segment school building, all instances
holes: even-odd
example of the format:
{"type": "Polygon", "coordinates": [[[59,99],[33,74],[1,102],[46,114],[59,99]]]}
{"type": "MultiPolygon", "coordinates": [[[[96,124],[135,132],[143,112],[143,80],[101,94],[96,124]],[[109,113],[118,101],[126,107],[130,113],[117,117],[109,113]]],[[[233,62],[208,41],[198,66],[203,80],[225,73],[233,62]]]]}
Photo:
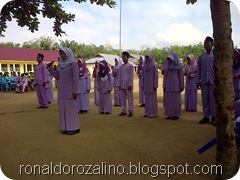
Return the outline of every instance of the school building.
{"type": "Polygon", "coordinates": [[[38,64],[37,59],[37,54],[40,53],[44,55],[44,62],[48,63],[52,61],[58,62],[58,55],[59,57],[58,51],[42,50],[30,49],[22,48],[4,47],[0,47],[0,72],[14,72],[12,71],[24,73],[29,72],[33,72],[34,70],[34,66],[38,64]]]}
{"type": "MultiPolygon", "coordinates": [[[[111,69],[114,65],[115,67],[115,58],[119,58],[119,56],[118,55],[110,54],[106,54],[98,53],[96,56],[88,60],[86,60],[86,65],[92,75],[95,65],[95,63],[98,59],[99,61],[103,60],[107,60],[106,61],[111,69]]],[[[138,59],[136,59],[141,57],[136,55],[130,55],[129,62],[136,68],[137,65],[136,64],[138,63],[138,59]]]]}

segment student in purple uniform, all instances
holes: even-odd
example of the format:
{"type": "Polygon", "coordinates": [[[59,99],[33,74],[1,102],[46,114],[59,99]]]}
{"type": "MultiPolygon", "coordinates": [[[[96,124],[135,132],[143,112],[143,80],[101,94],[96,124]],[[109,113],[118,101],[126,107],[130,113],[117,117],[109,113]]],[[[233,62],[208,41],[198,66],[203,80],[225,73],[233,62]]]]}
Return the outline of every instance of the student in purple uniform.
{"type": "Polygon", "coordinates": [[[240,49],[236,49],[234,50],[234,54],[233,67],[232,65],[233,69],[233,80],[235,95],[235,97],[240,97],[240,49]]]}
{"type": "Polygon", "coordinates": [[[186,59],[187,61],[187,63],[184,69],[184,76],[186,76],[185,96],[185,109],[186,111],[190,111],[194,112],[197,111],[198,95],[196,80],[196,75],[197,65],[196,60],[194,56],[195,55],[189,54],[186,59]]]}
{"type": "Polygon", "coordinates": [[[79,124],[78,111],[77,105],[78,91],[79,68],[78,64],[75,61],[73,53],[71,49],[64,47],[59,50],[60,60],[58,67],[55,70],[53,67],[53,62],[48,65],[50,67],[49,71],[58,81],[58,101],[60,120],[60,130],[62,134],[65,134],[72,135],[80,132],[79,124]]]}
{"type": "Polygon", "coordinates": [[[163,88],[165,96],[165,114],[167,117],[167,119],[176,120],[181,116],[181,93],[184,89],[184,82],[183,71],[181,63],[176,53],[175,52],[171,52],[167,57],[168,64],[166,69],[164,73],[163,88]]]}
{"type": "Polygon", "coordinates": [[[47,109],[48,107],[48,97],[46,89],[46,86],[48,78],[48,72],[46,66],[45,62],[44,64],[43,61],[44,55],[39,53],[37,56],[38,65],[35,66],[34,71],[35,76],[34,77],[34,84],[36,88],[36,91],[38,99],[39,107],[36,108],[47,109]]]}
{"type": "Polygon", "coordinates": [[[21,89],[21,93],[24,93],[25,91],[25,89],[28,84],[27,78],[24,77],[24,75],[23,73],[19,79],[19,83],[17,83],[16,88],[17,89],[15,89],[17,93],[19,93],[21,89]]]}
{"type": "Polygon", "coordinates": [[[128,99],[129,111],[128,117],[132,117],[133,115],[134,110],[133,91],[133,85],[134,69],[133,65],[128,62],[130,54],[127,52],[123,52],[122,55],[122,59],[124,63],[120,68],[119,71],[119,75],[120,79],[117,84],[120,89],[121,93],[121,103],[122,111],[119,115],[119,116],[123,116],[127,115],[126,102],[126,98],[128,99]]]}
{"type": "Polygon", "coordinates": [[[80,69],[79,72],[79,90],[78,105],[78,109],[79,113],[87,113],[90,108],[90,98],[89,93],[91,89],[91,86],[90,73],[88,69],[84,60],[79,58],[78,63],[80,69]]]}
{"type": "Polygon", "coordinates": [[[142,81],[142,77],[144,62],[145,58],[144,56],[140,56],[139,64],[137,70],[137,75],[139,79],[139,103],[141,104],[140,107],[144,107],[145,105],[145,96],[144,91],[141,87],[142,81]]]}
{"type": "Polygon", "coordinates": [[[111,73],[107,63],[104,59],[100,63],[100,69],[98,73],[98,83],[99,99],[99,103],[98,110],[100,114],[111,114],[112,112],[112,105],[111,92],[113,88],[113,84],[112,73],[111,73]]]}
{"type": "MultiPolygon", "coordinates": [[[[168,63],[166,59],[163,66],[161,69],[161,73],[163,76],[164,78],[164,74],[167,68],[167,65],[168,63]]],[[[163,90],[163,107],[165,107],[165,100],[166,102],[165,97],[165,93],[163,90]]]]}
{"type": "Polygon", "coordinates": [[[113,80],[114,94],[114,106],[121,106],[121,96],[119,88],[117,85],[117,84],[119,80],[119,68],[122,66],[123,62],[121,58],[115,58],[115,66],[113,68],[112,72],[113,76],[113,80]]]}
{"type": "Polygon", "coordinates": [[[215,100],[213,92],[214,88],[214,71],[213,67],[214,63],[214,57],[212,49],[214,44],[213,39],[210,37],[206,37],[205,41],[204,42],[204,47],[206,52],[201,55],[198,59],[197,74],[197,83],[198,89],[201,89],[202,97],[202,105],[204,116],[204,118],[200,121],[199,122],[200,124],[209,123],[210,121],[209,117],[211,117],[211,124],[215,125],[215,100]]]}
{"type": "Polygon", "coordinates": [[[158,79],[158,68],[154,57],[152,53],[148,53],[145,57],[145,59],[142,71],[142,82],[141,86],[143,91],[145,95],[145,113],[144,117],[148,117],[153,118],[158,116],[158,110],[157,97],[158,79]]]}
{"type": "Polygon", "coordinates": [[[51,103],[53,100],[53,84],[52,83],[53,77],[49,71],[48,73],[48,78],[45,88],[46,86],[46,89],[48,97],[48,104],[52,104],[51,103]]]}
{"type": "Polygon", "coordinates": [[[93,71],[92,78],[94,78],[94,105],[98,106],[99,102],[99,93],[97,89],[98,89],[98,79],[99,65],[100,61],[98,60],[96,61],[95,62],[95,66],[93,71]]]}

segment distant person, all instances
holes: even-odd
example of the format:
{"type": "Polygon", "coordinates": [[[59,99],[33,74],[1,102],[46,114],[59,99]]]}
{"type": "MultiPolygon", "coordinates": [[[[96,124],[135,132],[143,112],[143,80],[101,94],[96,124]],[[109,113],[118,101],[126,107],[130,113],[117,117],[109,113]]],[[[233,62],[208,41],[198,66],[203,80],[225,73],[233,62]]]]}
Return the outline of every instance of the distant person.
{"type": "Polygon", "coordinates": [[[144,117],[148,117],[153,118],[158,116],[158,106],[157,97],[158,79],[158,68],[154,57],[152,53],[148,53],[145,57],[145,59],[142,71],[142,82],[141,86],[143,91],[145,95],[145,113],[144,117]]]}
{"type": "Polygon", "coordinates": [[[7,92],[11,90],[11,86],[10,82],[8,78],[8,73],[6,72],[4,72],[3,77],[1,79],[1,87],[2,91],[6,91],[7,92]]]}
{"type": "MultiPolygon", "coordinates": [[[[166,73],[168,63],[166,59],[165,61],[162,68],[161,69],[161,74],[164,76],[165,71],[166,73]]],[[[165,107],[165,100],[166,102],[165,97],[165,93],[163,90],[163,107],[165,107]]]]}
{"type": "Polygon", "coordinates": [[[214,88],[214,71],[213,67],[214,63],[214,55],[212,50],[214,43],[213,39],[210,37],[206,37],[205,41],[204,42],[204,47],[206,52],[201,55],[198,59],[197,74],[197,83],[198,89],[201,89],[202,97],[202,105],[204,116],[204,118],[200,121],[199,122],[200,124],[209,123],[210,121],[209,117],[211,116],[211,124],[215,125],[215,100],[213,92],[214,88]]]}
{"type": "Polygon", "coordinates": [[[128,62],[130,54],[126,51],[122,53],[122,59],[124,63],[120,68],[119,71],[119,75],[120,79],[118,82],[118,87],[120,88],[121,94],[121,103],[122,111],[119,115],[119,116],[123,116],[127,115],[126,100],[127,97],[129,108],[128,113],[129,111],[128,117],[132,117],[134,112],[134,108],[133,91],[133,83],[134,73],[134,69],[133,65],[128,62]]]}
{"type": "Polygon", "coordinates": [[[99,98],[98,85],[98,79],[99,65],[100,61],[98,59],[96,62],[95,60],[95,65],[92,76],[94,79],[94,105],[98,106],[99,102],[99,98]]]}
{"type": "Polygon", "coordinates": [[[144,62],[145,58],[144,56],[140,56],[139,64],[137,70],[137,75],[139,79],[139,84],[138,82],[139,86],[139,99],[140,107],[144,107],[145,105],[145,96],[144,91],[141,87],[142,81],[143,80],[142,77],[144,62]]]}
{"type": "Polygon", "coordinates": [[[107,63],[104,59],[100,63],[100,69],[98,73],[98,85],[99,97],[99,101],[98,110],[100,114],[111,114],[112,112],[112,103],[111,92],[113,89],[113,84],[112,73],[111,73],[107,63]]]}
{"type": "Polygon", "coordinates": [[[58,101],[60,120],[60,130],[62,134],[72,135],[80,132],[79,124],[78,111],[77,105],[78,91],[79,68],[78,64],[75,61],[73,53],[71,49],[64,47],[59,50],[60,60],[59,65],[56,70],[53,67],[53,62],[49,64],[49,68],[50,67],[49,71],[58,81],[58,101]]]}
{"type": "Polygon", "coordinates": [[[79,80],[78,84],[79,88],[78,91],[79,95],[78,100],[78,109],[79,113],[87,113],[90,109],[90,98],[89,93],[91,89],[91,82],[89,69],[86,66],[86,64],[84,60],[83,59],[79,59],[78,61],[79,69],[79,80]]]}
{"type": "Polygon", "coordinates": [[[185,96],[185,109],[186,111],[190,111],[194,112],[197,111],[198,99],[198,92],[197,88],[196,79],[197,63],[195,58],[194,55],[190,54],[191,55],[188,55],[186,59],[187,61],[187,63],[184,69],[184,76],[186,76],[185,96]]]}
{"type": "Polygon", "coordinates": [[[113,77],[113,81],[114,93],[114,106],[121,106],[121,91],[120,91],[118,86],[117,84],[120,78],[119,75],[119,69],[122,65],[123,64],[123,60],[120,58],[115,58],[115,67],[114,65],[112,73],[113,77]]]}
{"type": "Polygon", "coordinates": [[[35,66],[34,71],[35,76],[34,77],[34,84],[36,88],[36,90],[39,106],[36,108],[41,109],[47,109],[48,107],[48,97],[46,89],[46,86],[48,78],[48,72],[46,68],[46,64],[44,63],[43,62],[44,55],[39,53],[37,56],[37,58],[38,64],[35,66]]]}
{"type": "Polygon", "coordinates": [[[51,104],[53,101],[53,82],[52,84],[53,77],[51,73],[49,71],[48,73],[48,77],[47,82],[45,88],[46,86],[46,89],[48,97],[48,104],[51,104]]]}
{"type": "Polygon", "coordinates": [[[232,65],[233,69],[233,82],[235,94],[235,97],[240,97],[240,49],[235,49],[234,52],[233,67],[232,65]]]}
{"type": "Polygon", "coordinates": [[[235,118],[240,117],[240,96],[236,96],[238,97],[235,97],[235,118]]]}
{"type": "Polygon", "coordinates": [[[28,81],[27,78],[24,77],[24,74],[22,74],[20,79],[16,86],[16,90],[15,88],[17,94],[18,93],[21,91],[21,93],[24,93],[25,91],[26,86],[28,85],[28,81]]]}
{"type": "Polygon", "coordinates": [[[184,81],[182,65],[176,53],[175,52],[171,52],[167,57],[168,64],[167,67],[166,71],[164,73],[163,87],[165,95],[165,108],[164,110],[167,117],[167,119],[176,120],[181,116],[181,93],[184,89],[184,81]]]}

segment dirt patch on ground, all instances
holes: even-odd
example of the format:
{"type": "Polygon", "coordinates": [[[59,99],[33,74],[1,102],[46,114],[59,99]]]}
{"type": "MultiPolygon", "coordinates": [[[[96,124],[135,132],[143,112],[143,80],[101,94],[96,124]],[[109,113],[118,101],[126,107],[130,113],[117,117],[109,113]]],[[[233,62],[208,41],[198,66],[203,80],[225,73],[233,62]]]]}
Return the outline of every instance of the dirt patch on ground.
{"type": "MultiPolygon", "coordinates": [[[[138,100],[135,100],[135,112],[132,118],[118,116],[121,110],[119,107],[113,107],[113,115],[101,115],[97,113],[97,107],[93,105],[93,100],[91,99],[91,109],[89,113],[79,116],[81,128],[81,133],[73,136],[63,135],[59,133],[58,110],[56,100],[51,104],[49,109],[43,110],[36,109],[37,105],[37,101],[35,92],[25,93],[26,94],[4,93],[0,92],[1,101],[0,106],[0,130],[1,134],[0,139],[1,144],[0,153],[0,163],[2,171],[10,178],[17,180],[21,179],[25,180],[32,179],[36,180],[45,179],[53,180],[56,179],[95,179],[99,180],[104,179],[152,179],[151,175],[157,172],[156,168],[152,168],[152,172],[147,175],[128,175],[129,171],[130,163],[138,166],[140,161],[141,166],[146,165],[150,167],[154,165],[184,165],[189,164],[188,170],[192,175],[171,175],[171,179],[215,179],[214,175],[206,174],[194,175],[193,169],[194,165],[215,165],[215,146],[200,156],[196,150],[211,139],[215,137],[215,128],[210,125],[199,125],[198,121],[203,117],[199,107],[199,112],[182,112],[182,117],[177,121],[172,121],[166,120],[161,103],[159,103],[159,118],[143,118],[144,109],[139,107],[138,100]],[[24,172],[20,176],[20,165],[54,165],[81,165],[113,165],[125,167],[125,175],[80,175],[75,172],[75,175],[28,175],[24,172]]],[[[158,179],[168,179],[167,175],[159,175],[158,179]]],[[[148,169],[146,167],[142,170],[146,173],[148,169]]],[[[182,168],[178,168],[179,172],[183,172],[182,168]]],[[[32,170],[28,167],[28,173],[32,170]]],[[[117,169],[122,172],[121,168],[117,169]]],[[[56,91],[54,95],[56,98],[56,91]]]]}

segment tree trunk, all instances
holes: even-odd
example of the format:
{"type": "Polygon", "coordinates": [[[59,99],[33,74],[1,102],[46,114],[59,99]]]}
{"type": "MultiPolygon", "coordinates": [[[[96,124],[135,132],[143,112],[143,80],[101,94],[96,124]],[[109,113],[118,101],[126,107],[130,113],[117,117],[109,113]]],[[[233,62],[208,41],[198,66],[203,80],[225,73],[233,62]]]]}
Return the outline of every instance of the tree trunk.
{"type": "Polygon", "coordinates": [[[237,152],[235,134],[236,127],[235,122],[235,107],[234,98],[233,83],[232,74],[233,52],[233,44],[231,36],[232,31],[231,26],[230,3],[225,0],[210,0],[210,4],[212,20],[213,27],[214,47],[214,55],[215,61],[214,65],[215,77],[215,87],[214,91],[216,107],[216,131],[217,135],[216,164],[222,166],[222,175],[218,167],[217,179],[228,179],[232,177],[236,174],[238,170],[237,157],[237,152]]]}

